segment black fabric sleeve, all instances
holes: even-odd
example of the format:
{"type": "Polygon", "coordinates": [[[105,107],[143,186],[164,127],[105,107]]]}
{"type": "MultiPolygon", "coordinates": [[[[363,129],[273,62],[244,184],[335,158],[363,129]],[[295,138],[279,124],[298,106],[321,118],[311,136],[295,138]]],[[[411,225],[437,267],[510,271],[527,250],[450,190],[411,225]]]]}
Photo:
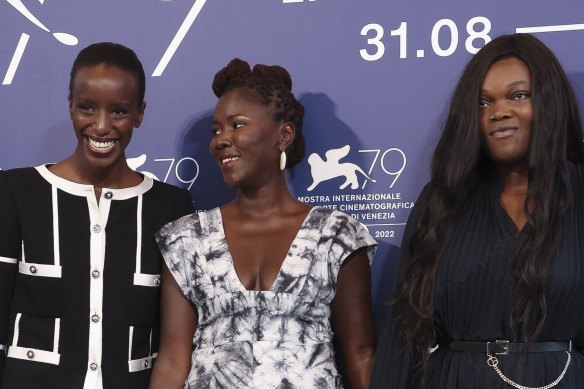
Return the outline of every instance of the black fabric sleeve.
{"type": "MultiPolygon", "coordinates": [[[[378,342],[374,366],[370,383],[370,388],[375,389],[389,388],[396,389],[413,389],[410,384],[412,376],[412,350],[403,340],[396,331],[394,323],[394,306],[390,305],[384,322],[378,342]]],[[[402,240],[398,265],[397,281],[392,284],[396,286],[392,293],[392,299],[396,297],[401,289],[405,275],[411,259],[410,244],[416,227],[426,207],[427,185],[420,195],[408,219],[402,240]]]]}
{"type": "MultiPolygon", "coordinates": [[[[574,164],[575,173],[571,175],[572,183],[571,182],[572,187],[574,207],[578,213],[577,222],[578,223],[577,230],[582,232],[579,237],[580,242],[584,242],[584,164],[574,164]]],[[[579,333],[577,333],[573,340],[574,344],[574,349],[583,354],[584,354],[584,330],[579,333]]],[[[583,243],[579,243],[580,246],[583,243]]]]}
{"type": "Polygon", "coordinates": [[[14,283],[19,259],[21,254],[22,241],[19,218],[13,194],[8,181],[8,174],[4,171],[0,171],[0,383],[2,379],[4,363],[9,342],[8,336],[9,332],[9,320],[14,283]]]}

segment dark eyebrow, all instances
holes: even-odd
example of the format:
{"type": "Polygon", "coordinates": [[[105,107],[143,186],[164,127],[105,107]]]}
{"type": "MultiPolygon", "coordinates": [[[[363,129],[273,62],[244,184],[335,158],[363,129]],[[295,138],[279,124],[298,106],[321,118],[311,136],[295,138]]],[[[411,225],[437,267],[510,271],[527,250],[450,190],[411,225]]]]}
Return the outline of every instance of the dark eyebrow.
{"type": "Polygon", "coordinates": [[[510,88],[518,86],[525,84],[529,84],[529,81],[519,80],[517,81],[512,82],[506,86],[509,88],[510,88]]]}
{"type": "MultiPolygon", "coordinates": [[[[521,80],[517,80],[519,81],[514,81],[506,85],[507,90],[508,89],[511,89],[516,87],[526,85],[524,84],[529,84],[529,81],[521,80]]],[[[488,93],[488,90],[482,89],[481,88],[481,93],[483,94],[488,93]]]]}
{"type": "MultiPolygon", "coordinates": [[[[228,120],[232,120],[237,117],[243,117],[247,119],[251,119],[247,116],[242,114],[232,114],[227,117],[228,120]]],[[[214,119],[211,124],[217,124],[218,122],[218,120],[216,119],[214,119]]]]}
{"type": "Polygon", "coordinates": [[[228,115],[228,119],[233,119],[237,117],[242,117],[246,119],[250,119],[251,118],[243,114],[233,114],[229,116],[228,115]]]}

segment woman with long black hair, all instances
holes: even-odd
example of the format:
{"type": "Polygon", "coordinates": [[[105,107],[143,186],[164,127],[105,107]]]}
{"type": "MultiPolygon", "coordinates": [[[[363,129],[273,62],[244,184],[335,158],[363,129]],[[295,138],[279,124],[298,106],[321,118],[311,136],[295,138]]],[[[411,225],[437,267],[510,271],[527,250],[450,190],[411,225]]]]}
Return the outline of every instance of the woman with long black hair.
{"type": "Polygon", "coordinates": [[[584,292],[584,152],[578,106],[568,78],[554,55],[542,42],[530,35],[519,34],[498,37],[483,47],[468,63],[454,92],[445,126],[432,160],[431,180],[424,189],[409,219],[404,236],[396,296],[379,342],[372,382],[373,388],[584,388],[584,292]]]}

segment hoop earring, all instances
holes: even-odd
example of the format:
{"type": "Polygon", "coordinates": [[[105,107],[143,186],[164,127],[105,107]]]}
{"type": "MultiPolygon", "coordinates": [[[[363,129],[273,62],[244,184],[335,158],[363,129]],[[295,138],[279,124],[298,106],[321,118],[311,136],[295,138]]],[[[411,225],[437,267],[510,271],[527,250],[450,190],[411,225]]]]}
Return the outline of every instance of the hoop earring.
{"type": "Polygon", "coordinates": [[[287,158],[286,154],[283,150],[280,155],[280,158],[279,167],[281,171],[285,170],[286,166],[287,158]]]}

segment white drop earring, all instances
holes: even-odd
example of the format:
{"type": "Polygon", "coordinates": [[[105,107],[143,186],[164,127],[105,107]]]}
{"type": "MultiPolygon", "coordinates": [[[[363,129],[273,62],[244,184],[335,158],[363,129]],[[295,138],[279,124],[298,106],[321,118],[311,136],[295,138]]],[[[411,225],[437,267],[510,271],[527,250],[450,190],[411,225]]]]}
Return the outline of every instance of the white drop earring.
{"type": "Polygon", "coordinates": [[[285,170],[286,166],[287,158],[286,154],[283,150],[280,155],[280,158],[279,167],[281,171],[285,170]]]}

